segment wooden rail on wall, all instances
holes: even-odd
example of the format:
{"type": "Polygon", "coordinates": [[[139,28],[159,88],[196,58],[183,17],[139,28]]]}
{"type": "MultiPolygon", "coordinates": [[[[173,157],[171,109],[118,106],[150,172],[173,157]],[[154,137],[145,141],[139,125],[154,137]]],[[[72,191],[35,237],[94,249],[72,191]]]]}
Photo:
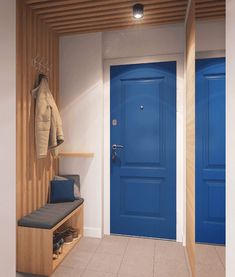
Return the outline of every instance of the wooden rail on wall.
{"type": "Polygon", "coordinates": [[[59,62],[58,45],[59,41],[57,36],[42,22],[24,2],[19,0],[17,3],[17,105],[16,109],[17,117],[17,196],[17,219],[38,208],[47,202],[48,188],[49,181],[57,171],[58,167],[58,161],[49,157],[45,159],[37,160],[35,153],[34,116],[34,100],[31,95],[31,91],[34,87],[37,74],[32,62],[34,57],[38,56],[49,62],[52,66],[48,75],[50,88],[55,99],[57,102],[58,82],[58,60],[59,62]]]}
{"type": "Polygon", "coordinates": [[[190,0],[188,10],[188,15],[186,19],[186,247],[193,277],[195,276],[195,209],[195,5],[194,0],[190,0]]]}

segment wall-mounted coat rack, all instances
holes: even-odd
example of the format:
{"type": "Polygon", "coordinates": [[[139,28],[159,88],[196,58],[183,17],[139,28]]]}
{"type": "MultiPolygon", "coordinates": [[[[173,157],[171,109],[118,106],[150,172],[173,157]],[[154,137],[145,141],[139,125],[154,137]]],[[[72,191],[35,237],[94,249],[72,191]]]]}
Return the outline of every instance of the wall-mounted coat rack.
{"type": "Polygon", "coordinates": [[[32,60],[33,67],[39,72],[42,73],[46,74],[50,72],[50,71],[53,66],[53,64],[51,64],[44,58],[43,57],[35,56],[32,60]]]}

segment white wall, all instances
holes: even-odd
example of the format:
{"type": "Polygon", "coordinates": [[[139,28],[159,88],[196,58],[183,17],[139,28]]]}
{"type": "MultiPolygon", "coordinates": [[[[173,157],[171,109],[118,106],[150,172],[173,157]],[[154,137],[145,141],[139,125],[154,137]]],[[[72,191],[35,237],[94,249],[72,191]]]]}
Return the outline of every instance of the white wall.
{"type": "Polygon", "coordinates": [[[235,41],[235,0],[227,0],[226,3],[226,277],[235,277],[235,209],[235,142],[235,130],[234,126],[235,110],[234,106],[235,104],[235,53],[234,49],[235,41]]]}
{"type": "Polygon", "coordinates": [[[15,80],[16,70],[15,66],[16,62],[15,58],[16,44],[15,39],[16,35],[15,24],[15,0],[0,0],[0,35],[1,39],[0,48],[0,80],[1,84],[0,95],[0,128],[1,132],[0,139],[0,164],[1,180],[0,191],[1,195],[0,212],[0,220],[1,224],[0,231],[0,276],[12,277],[15,276],[15,245],[16,227],[15,204],[16,200],[15,179],[15,170],[16,156],[15,141],[16,133],[15,129],[16,123],[16,107],[15,103],[16,93],[16,82],[15,80]]]}
{"type": "Polygon", "coordinates": [[[71,173],[80,174],[81,178],[81,191],[82,195],[85,199],[85,235],[90,236],[101,236],[102,232],[102,147],[103,119],[102,96],[103,92],[102,71],[102,36],[100,32],[95,34],[81,35],[69,37],[65,37],[61,39],[60,48],[60,105],[65,136],[65,142],[62,148],[66,151],[83,152],[95,152],[94,158],[65,158],[60,160],[60,173],[71,173]]]}
{"type": "Polygon", "coordinates": [[[157,27],[148,27],[125,30],[106,32],[103,35],[103,53],[104,59],[108,59],[128,57],[144,57],[154,55],[160,55],[178,53],[183,53],[184,49],[184,28],[183,24],[176,24],[174,25],[164,25],[157,27]]]}
{"type": "Polygon", "coordinates": [[[218,51],[225,50],[225,21],[223,20],[215,21],[200,21],[196,22],[196,50],[197,52],[208,51],[218,51]]]}

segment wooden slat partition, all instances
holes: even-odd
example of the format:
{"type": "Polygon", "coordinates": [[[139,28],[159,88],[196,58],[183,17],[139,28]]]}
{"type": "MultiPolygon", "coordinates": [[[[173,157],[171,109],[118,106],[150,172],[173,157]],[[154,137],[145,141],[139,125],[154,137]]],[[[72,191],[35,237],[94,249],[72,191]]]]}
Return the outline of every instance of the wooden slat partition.
{"type": "Polygon", "coordinates": [[[33,58],[37,56],[44,59],[44,62],[48,62],[53,65],[48,75],[50,88],[56,100],[57,99],[58,85],[58,64],[59,60],[58,47],[59,42],[57,37],[39,17],[34,14],[31,8],[22,1],[17,1],[17,91],[17,179],[17,219],[38,208],[47,202],[49,181],[57,171],[58,167],[58,161],[50,157],[40,160],[36,160],[35,149],[34,120],[34,109],[35,105],[34,100],[31,95],[31,91],[34,87],[36,78],[38,73],[33,65],[33,58]]]}
{"type": "Polygon", "coordinates": [[[189,3],[187,16],[186,21],[186,247],[193,277],[195,276],[195,5],[194,0],[190,0],[189,3]]]}

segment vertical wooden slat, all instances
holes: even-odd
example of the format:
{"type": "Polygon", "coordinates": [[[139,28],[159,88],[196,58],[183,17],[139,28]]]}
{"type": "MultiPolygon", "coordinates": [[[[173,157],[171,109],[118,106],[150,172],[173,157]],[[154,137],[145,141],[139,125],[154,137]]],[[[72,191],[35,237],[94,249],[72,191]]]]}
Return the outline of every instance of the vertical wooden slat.
{"type": "Polygon", "coordinates": [[[24,214],[27,213],[28,202],[27,201],[27,190],[26,169],[26,156],[27,152],[26,135],[27,124],[26,107],[26,102],[27,80],[27,45],[26,38],[27,30],[26,32],[27,20],[27,8],[23,8],[23,29],[26,31],[22,33],[23,52],[21,56],[26,57],[21,61],[22,65],[22,71],[25,75],[22,76],[22,93],[21,91],[22,99],[21,98],[22,103],[21,112],[22,128],[21,133],[22,131],[22,145],[21,143],[22,151],[21,161],[22,165],[22,182],[21,186],[22,186],[21,192],[22,206],[22,211],[24,214]]]}
{"type": "MultiPolygon", "coordinates": [[[[56,42],[58,43],[57,37],[33,12],[30,7],[26,6],[24,1],[17,1],[17,90],[17,103],[16,107],[17,111],[17,219],[38,208],[45,204],[47,200],[49,181],[57,172],[57,161],[49,156],[45,159],[37,160],[35,148],[34,120],[35,106],[34,100],[31,95],[31,92],[34,87],[38,73],[32,64],[33,58],[38,55],[40,58],[44,58],[44,62],[48,61],[53,64],[50,74],[50,85],[54,84],[58,82],[58,70],[54,67],[59,63],[54,59],[58,59],[56,42]]],[[[53,90],[54,95],[58,92],[55,86],[53,90]]]]}
{"type": "Polygon", "coordinates": [[[186,19],[186,247],[193,277],[195,276],[195,5],[194,0],[190,0],[188,10],[188,15],[186,19]]]}
{"type": "MultiPolygon", "coordinates": [[[[29,146],[31,141],[30,136],[30,128],[31,130],[30,121],[30,114],[31,98],[31,94],[30,89],[32,80],[31,77],[31,64],[27,64],[27,70],[26,74],[27,78],[27,93],[25,93],[26,105],[26,113],[27,117],[26,128],[26,146],[27,144],[26,151],[26,177],[27,183],[26,181],[27,189],[27,202],[28,206],[27,208],[27,212],[33,209],[32,205],[33,201],[32,196],[32,181],[30,177],[31,176],[30,155],[30,146],[29,146]]],[[[26,34],[27,56],[27,60],[29,60],[32,55],[32,32],[31,30],[32,26],[31,21],[32,23],[32,13],[31,11],[28,7],[26,11],[27,13],[27,17],[26,15],[27,20],[26,29],[27,30],[26,34]]]]}
{"type": "Polygon", "coordinates": [[[22,9],[23,11],[22,5],[23,5],[22,1],[17,1],[17,9],[16,24],[17,30],[16,35],[17,33],[16,42],[17,51],[16,56],[16,71],[17,69],[16,76],[17,76],[16,81],[17,90],[16,101],[16,108],[17,112],[16,123],[16,130],[17,134],[16,145],[16,175],[17,173],[16,188],[17,193],[16,197],[17,201],[16,212],[17,218],[19,218],[21,214],[22,208],[22,195],[21,197],[22,191],[22,165],[21,161],[22,153],[22,147],[21,149],[22,139],[21,132],[22,128],[21,111],[22,100],[21,96],[22,90],[22,54],[22,50],[21,31],[23,26],[22,9]]]}
{"type": "MultiPolygon", "coordinates": [[[[35,180],[36,180],[36,167],[34,158],[35,152],[35,147],[34,143],[30,143],[30,162],[31,170],[30,168],[31,173],[31,177],[33,190],[33,194],[32,196],[34,200],[33,203],[33,210],[37,209],[38,207],[37,194],[37,184],[35,180]]],[[[32,25],[33,25],[31,37],[32,37],[32,57],[35,57],[37,54],[37,46],[36,35],[35,35],[37,31],[37,18],[36,16],[32,16],[32,25]]],[[[30,123],[29,123],[31,127],[30,130],[30,137],[33,138],[34,136],[34,99],[31,94],[30,118],[30,123]]],[[[35,70],[31,63],[31,70],[32,68],[31,75],[31,81],[34,86],[36,75],[35,70]]]]}

